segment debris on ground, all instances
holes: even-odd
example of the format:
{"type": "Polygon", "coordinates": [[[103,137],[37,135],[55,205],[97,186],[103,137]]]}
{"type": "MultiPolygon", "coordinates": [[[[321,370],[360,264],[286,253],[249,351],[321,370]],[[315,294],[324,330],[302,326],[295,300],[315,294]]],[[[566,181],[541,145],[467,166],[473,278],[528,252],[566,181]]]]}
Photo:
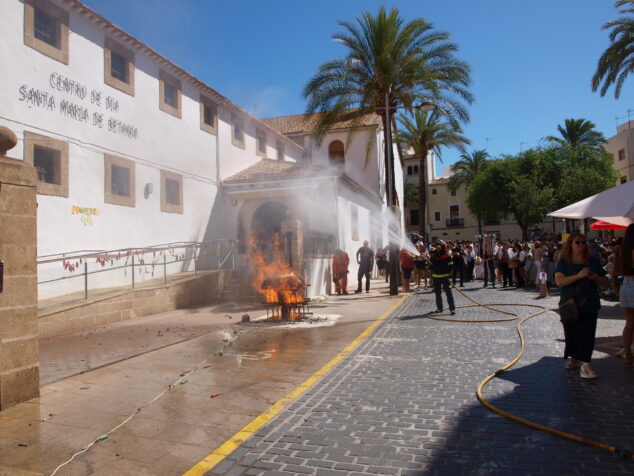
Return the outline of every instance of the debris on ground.
{"type": "Polygon", "coordinates": [[[219,396],[223,394],[221,393],[214,393],[216,394],[212,394],[210,397],[210,398],[214,398],[219,396]]]}
{"type": "Polygon", "coordinates": [[[241,322],[250,322],[250,318],[249,314],[243,314],[241,318],[241,322]]]}

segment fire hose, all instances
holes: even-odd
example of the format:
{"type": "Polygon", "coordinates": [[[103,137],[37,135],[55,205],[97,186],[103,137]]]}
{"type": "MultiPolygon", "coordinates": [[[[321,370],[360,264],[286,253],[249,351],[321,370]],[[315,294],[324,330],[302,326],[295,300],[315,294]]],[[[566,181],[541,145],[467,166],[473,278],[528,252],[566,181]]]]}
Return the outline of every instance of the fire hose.
{"type": "Polygon", "coordinates": [[[478,386],[476,393],[478,401],[484,406],[495,413],[516,422],[537,430],[552,434],[572,441],[604,450],[628,460],[634,460],[634,453],[608,444],[592,440],[524,419],[499,408],[484,398],[483,393],[484,388],[489,382],[515,365],[523,356],[525,349],[525,339],[521,327],[528,320],[545,313],[553,311],[544,306],[533,304],[517,304],[513,303],[483,304],[466,295],[457,288],[452,286],[457,292],[473,304],[459,306],[455,308],[464,308],[481,307],[492,311],[510,316],[498,319],[478,320],[472,320],[445,318],[430,315],[426,317],[438,321],[480,323],[515,321],[522,317],[518,314],[498,309],[492,306],[512,306],[537,308],[542,309],[521,319],[516,325],[516,329],[520,342],[520,350],[514,359],[482,380],[478,386]]]}

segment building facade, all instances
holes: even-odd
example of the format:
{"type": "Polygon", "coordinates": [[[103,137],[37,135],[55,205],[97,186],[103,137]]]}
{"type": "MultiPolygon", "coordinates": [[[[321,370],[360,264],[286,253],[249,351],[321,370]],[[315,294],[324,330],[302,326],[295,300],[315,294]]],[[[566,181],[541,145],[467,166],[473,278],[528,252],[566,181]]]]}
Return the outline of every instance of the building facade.
{"type": "MultiPolygon", "coordinates": [[[[449,177],[435,177],[434,168],[430,166],[428,170],[427,192],[426,231],[428,238],[432,240],[471,241],[479,234],[479,227],[477,219],[470,211],[466,203],[467,192],[464,186],[460,186],[454,193],[448,187],[449,177]]],[[[484,233],[494,234],[502,240],[522,238],[522,231],[518,224],[511,220],[507,219],[496,222],[483,222],[481,226],[484,233]]],[[[406,229],[408,233],[418,233],[421,216],[418,203],[406,203],[405,216],[406,229]]],[[[409,155],[404,158],[404,174],[406,181],[418,185],[419,160],[409,155]]],[[[550,219],[536,227],[545,233],[560,233],[563,228],[562,220],[550,219]]]]}
{"type": "MultiPolygon", "coordinates": [[[[280,193],[278,184],[257,179],[260,195],[236,191],[236,178],[244,171],[258,171],[258,164],[276,162],[322,168],[322,178],[311,177],[311,181],[325,180],[331,187],[318,190],[331,198],[328,203],[315,195],[309,205],[322,211],[331,207],[336,221],[303,216],[306,222],[293,228],[294,234],[314,233],[306,240],[295,238],[295,243],[319,241],[316,229],[333,236],[331,245],[351,250],[365,239],[384,240],[383,161],[379,125],[373,117],[355,135],[349,135],[350,125],[343,124],[318,146],[311,141],[309,131],[280,127],[290,119],[260,120],[77,0],[6,0],[0,20],[0,54],[12,72],[0,76],[0,123],[17,133],[20,142],[10,155],[34,165],[38,173],[38,256],[53,256],[87,250],[109,250],[181,242],[240,238],[240,228],[247,226],[245,208],[254,208],[250,200],[261,200],[270,195],[285,203],[295,199],[280,193]],[[335,181],[330,166],[338,161],[335,181]]],[[[41,299],[81,289],[77,280],[66,280],[39,286],[41,299]]],[[[93,287],[108,287],[130,279],[105,272],[94,277],[93,287]]],[[[39,282],[60,274],[59,263],[39,267],[39,282]]],[[[186,260],[175,271],[185,271],[194,265],[186,260]]]]}
{"type": "Polygon", "coordinates": [[[617,127],[617,134],[609,138],[604,146],[605,150],[613,155],[613,160],[614,168],[618,175],[617,184],[621,184],[634,179],[634,130],[631,126],[632,120],[622,124],[617,127]]]}

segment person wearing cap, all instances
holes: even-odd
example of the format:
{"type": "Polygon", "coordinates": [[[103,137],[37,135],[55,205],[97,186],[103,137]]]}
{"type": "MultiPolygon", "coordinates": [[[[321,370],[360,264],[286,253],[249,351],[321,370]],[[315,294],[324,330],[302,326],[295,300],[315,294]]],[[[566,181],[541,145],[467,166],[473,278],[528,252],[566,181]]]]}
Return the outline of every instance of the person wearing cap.
{"type": "Polygon", "coordinates": [[[431,313],[439,313],[443,311],[442,290],[446,293],[447,299],[451,315],[455,315],[455,306],[449,280],[453,264],[452,258],[447,251],[447,246],[445,242],[441,240],[437,243],[436,248],[431,257],[432,275],[434,290],[436,298],[436,305],[437,309],[431,313]]]}

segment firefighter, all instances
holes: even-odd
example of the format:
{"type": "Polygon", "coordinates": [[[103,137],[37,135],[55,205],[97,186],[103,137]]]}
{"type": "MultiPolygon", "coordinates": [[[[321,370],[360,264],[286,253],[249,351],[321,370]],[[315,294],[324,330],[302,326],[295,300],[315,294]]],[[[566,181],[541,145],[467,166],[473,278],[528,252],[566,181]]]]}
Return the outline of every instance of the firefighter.
{"type": "Polygon", "coordinates": [[[348,253],[338,248],[334,253],[332,261],[332,274],[336,292],[339,295],[348,295],[347,288],[347,280],[349,261],[349,257],[348,253]]]}
{"type": "Polygon", "coordinates": [[[431,256],[432,276],[437,309],[431,313],[439,313],[443,311],[442,290],[444,289],[447,299],[451,315],[455,315],[455,306],[449,280],[453,264],[452,258],[447,251],[447,246],[445,242],[440,240],[437,244],[435,249],[431,256]]]}

